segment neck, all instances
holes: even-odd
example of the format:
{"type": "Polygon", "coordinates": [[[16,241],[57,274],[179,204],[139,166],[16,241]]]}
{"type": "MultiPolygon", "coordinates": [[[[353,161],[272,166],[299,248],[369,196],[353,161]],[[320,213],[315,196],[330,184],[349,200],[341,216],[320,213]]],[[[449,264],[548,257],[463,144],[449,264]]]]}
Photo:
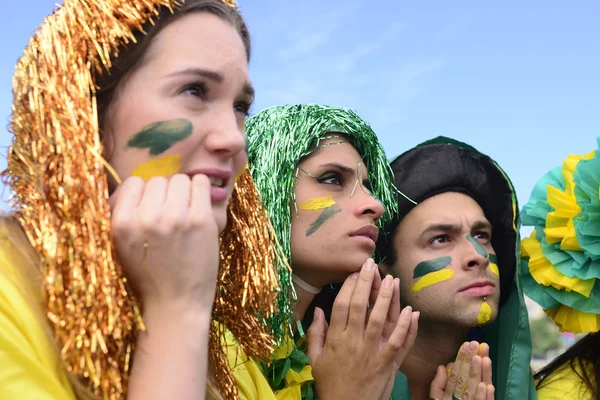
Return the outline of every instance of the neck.
{"type": "Polygon", "coordinates": [[[435,376],[438,366],[447,364],[454,361],[460,347],[467,337],[468,329],[453,327],[447,324],[431,321],[423,321],[419,320],[419,331],[414,345],[411,351],[400,367],[400,370],[408,379],[411,396],[413,400],[429,399],[430,386],[435,376]]]}
{"type": "Polygon", "coordinates": [[[297,321],[302,321],[306,312],[308,308],[312,302],[315,296],[315,294],[308,291],[299,286],[298,284],[294,283],[294,287],[297,295],[297,299],[293,313],[294,317],[297,321]]]}

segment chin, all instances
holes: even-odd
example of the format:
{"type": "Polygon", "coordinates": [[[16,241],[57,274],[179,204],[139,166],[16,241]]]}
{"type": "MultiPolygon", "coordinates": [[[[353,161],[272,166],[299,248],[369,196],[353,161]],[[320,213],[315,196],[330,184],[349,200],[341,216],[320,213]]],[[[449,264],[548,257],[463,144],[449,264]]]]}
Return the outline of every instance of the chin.
{"type": "Polygon", "coordinates": [[[225,229],[227,225],[228,219],[227,215],[227,211],[225,208],[224,210],[219,207],[220,208],[214,209],[213,210],[215,219],[218,229],[219,234],[221,234],[225,229]]]}

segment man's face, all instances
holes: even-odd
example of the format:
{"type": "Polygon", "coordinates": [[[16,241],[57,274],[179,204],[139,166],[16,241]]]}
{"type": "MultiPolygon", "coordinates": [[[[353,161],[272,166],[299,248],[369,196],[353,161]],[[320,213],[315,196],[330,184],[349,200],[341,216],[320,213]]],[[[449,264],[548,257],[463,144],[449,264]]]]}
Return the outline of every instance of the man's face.
{"type": "Polygon", "coordinates": [[[398,226],[393,243],[397,256],[394,265],[381,265],[384,272],[391,273],[400,278],[402,307],[409,305],[421,312],[420,321],[440,322],[467,328],[484,325],[493,322],[497,316],[500,293],[498,270],[495,253],[491,243],[492,228],[479,205],[469,196],[455,192],[447,192],[427,199],[410,211],[398,226]]]}

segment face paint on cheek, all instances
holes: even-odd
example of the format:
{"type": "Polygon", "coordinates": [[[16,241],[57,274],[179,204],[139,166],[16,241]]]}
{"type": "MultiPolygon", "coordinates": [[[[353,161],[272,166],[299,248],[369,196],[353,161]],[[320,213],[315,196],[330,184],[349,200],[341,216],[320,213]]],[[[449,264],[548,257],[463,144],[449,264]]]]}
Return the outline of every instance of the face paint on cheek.
{"type": "Polygon", "coordinates": [[[177,143],[185,139],[191,135],[193,127],[192,123],[186,119],[172,119],[174,120],[163,121],[152,124],[145,127],[139,132],[131,138],[127,144],[129,148],[149,149],[150,155],[156,156],[164,152],[177,143]]]}
{"type": "Polygon", "coordinates": [[[491,318],[491,308],[487,302],[483,300],[479,313],[477,317],[477,322],[478,326],[481,326],[488,322],[491,318]]]}
{"type": "Polygon", "coordinates": [[[178,173],[181,167],[181,159],[180,155],[169,155],[167,156],[151,160],[136,167],[132,172],[131,176],[139,176],[145,181],[147,181],[154,177],[162,176],[166,177],[178,173]]]}
{"type": "Polygon", "coordinates": [[[494,273],[499,279],[500,275],[499,270],[497,263],[498,262],[497,257],[495,254],[490,253],[489,255],[490,261],[489,267],[492,273],[494,273]]]}
{"type": "Polygon", "coordinates": [[[426,275],[443,269],[449,266],[452,261],[451,257],[447,256],[448,257],[442,257],[431,260],[427,260],[420,263],[415,267],[413,274],[413,279],[417,279],[426,275]]]}
{"type": "Polygon", "coordinates": [[[337,205],[333,205],[324,209],[315,222],[314,221],[306,232],[306,236],[309,236],[318,230],[325,222],[336,214],[341,212],[341,208],[337,205]]]}
{"type": "Polygon", "coordinates": [[[451,279],[454,275],[454,270],[445,268],[451,264],[452,260],[451,257],[441,257],[436,259],[424,261],[418,264],[414,269],[413,278],[422,278],[412,285],[412,292],[417,292],[427,287],[451,279]]]}
{"type": "Polygon", "coordinates": [[[487,258],[488,254],[484,247],[470,234],[467,234],[467,239],[475,248],[477,253],[483,257],[487,258]]]}
{"type": "Polygon", "coordinates": [[[301,204],[299,208],[303,210],[317,210],[327,208],[331,206],[336,204],[331,195],[320,197],[311,199],[301,204]]]}

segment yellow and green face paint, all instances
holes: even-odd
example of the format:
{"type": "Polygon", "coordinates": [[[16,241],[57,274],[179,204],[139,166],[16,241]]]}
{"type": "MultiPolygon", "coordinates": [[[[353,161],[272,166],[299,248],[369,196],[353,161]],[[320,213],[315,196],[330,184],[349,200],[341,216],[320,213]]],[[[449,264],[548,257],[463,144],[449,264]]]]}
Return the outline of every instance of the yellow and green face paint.
{"type": "Polygon", "coordinates": [[[454,270],[445,268],[452,264],[452,258],[448,256],[420,262],[415,268],[413,274],[413,279],[418,279],[418,281],[413,284],[412,289],[413,292],[417,292],[427,287],[451,279],[454,275],[454,270]]]}
{"type": "Polygon", "coordinates": [[[489,267],[492,273],[494,273],[499,279],[500,275],[499,270],[497,263],[498,263],[497,256],[494,254],[490,253],[489,256],[490,262],[489,267]]]}
{"type": "Polygon", "coordinates": [[[191,135],[193,128],[192,123],[186,119],[174,119],[155,123],[145,127],[128,141],[127,147],[132,148],[145,149],[149,149],[150,155],[155,156],[161,154],[166,151],[175,144],[185,139],[191,135]]]}
{"type": "Polygon", "coordinates": [[[299,208],[303,210],[318,210],[330,207],[336,203],[331,195],[320,197],[311,199],[301,204],[299,208]]]}
{"type": "Polygon", "coordinates": [[[477,253],[483,257],[490,259],[489,267],[492,272],[499,278],[499,269],[497,263],[497,256],[491,253],[487,253],[485,249],[471,234],[467,234],[467,240],[474,246],[477,253]]]}
{"type": "Polygon", "coordinates": [[[299,205],[299,209],[312,211],[323,210],[318,217],[310,226],[306,231],[306,236],[309,236],[316,232],[324,223],[338,213],[342,211],[340,207],[336,204],[331,195],[311,199],[299,205]]]}
{"type": "MultiPolygon", "coordinates": [[[[191,135],[193,128],[192,123],[186,119],[173,119],[159,122],[148,125],[130,139],[127,144],[128,148],[148,149],[151,156],[155,156],[161,154],[166,151],[176,143],[185,139],[191,135]]],[[[154,177],[163,176],[170,176],[179,172],[181,167],[181,156],[176,154],[153,159],[136,167],[132,172],[131,176],[138,176],[146,181],[154,177]]]]}

